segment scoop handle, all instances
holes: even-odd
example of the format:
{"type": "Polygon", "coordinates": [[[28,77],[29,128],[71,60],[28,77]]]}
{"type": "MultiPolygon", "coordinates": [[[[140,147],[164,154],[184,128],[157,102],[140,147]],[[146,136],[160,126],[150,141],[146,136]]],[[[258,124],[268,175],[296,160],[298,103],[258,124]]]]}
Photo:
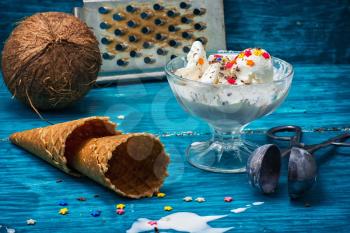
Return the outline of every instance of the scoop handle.
{"type": "Polygon", "coordinates": [[[309,153],[312,153],[318,150],[319,149],[332,145],[339,146],[344,146],[349,147],[350,145],[350,143],[347,143],[343,141],[349,138],[350,138],[350,134],[348,133],[344,133],[346,134],[339,135],[335,137],[329,139],[319,144],[313,145],[311,145],[305,148],[309,153]]]}

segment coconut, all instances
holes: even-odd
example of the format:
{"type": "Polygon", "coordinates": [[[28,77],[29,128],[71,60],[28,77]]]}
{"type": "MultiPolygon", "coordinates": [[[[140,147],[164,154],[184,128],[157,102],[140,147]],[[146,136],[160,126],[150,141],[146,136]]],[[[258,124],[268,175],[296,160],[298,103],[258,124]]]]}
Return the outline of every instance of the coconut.
{"type": "Polygon", "coordinates": [[[45,13],[39,13],[29,17],[23,21],[15,28],[6,42],[2,55],[2,67],[3,77],[6,84],[13,96],[23,102],[31,105],[32,107],[43,110],[63,108],[83,97],[91,88],[95,82],[101,65],[101,56],[98,45],[98,41],[92,32],[85,23],[72,15],[59,12],[47,12],[45,13]]]}

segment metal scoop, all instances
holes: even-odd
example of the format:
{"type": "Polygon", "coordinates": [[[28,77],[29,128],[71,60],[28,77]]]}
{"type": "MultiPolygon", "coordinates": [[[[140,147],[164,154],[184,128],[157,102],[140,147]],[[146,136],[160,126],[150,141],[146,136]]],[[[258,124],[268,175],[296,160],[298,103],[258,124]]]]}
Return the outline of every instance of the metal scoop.
{"type": "Polygon", "coordinates": [[[270,144],[264,145],[256,149],[251,155],[247,163],[247,171],[250,183],[264,193],[269,194],[275,192],[277,187],[280,174],[281,164],[281,158],[289,153],[288,172],[288,193],[291,198],[297,198],[303,195],[313,186],[316,181],[317,175],[317,165],[312,153],[319,149],[330,145],[341,146],[350,146],[350,143],[342,142],[350,137],[350,134],[346,133],[332,138],[319,144],[307,145],[300,143],[302,132],[301,128],[297,126],[277,126],[267,131],[267,136],[276,140],[290,141],[290,148],[286,150],[282,151],[274,144],[270,144]],[[276,134],[281,132],[292,132],[295,134],[291,136],[277,136],[276,134]]]}

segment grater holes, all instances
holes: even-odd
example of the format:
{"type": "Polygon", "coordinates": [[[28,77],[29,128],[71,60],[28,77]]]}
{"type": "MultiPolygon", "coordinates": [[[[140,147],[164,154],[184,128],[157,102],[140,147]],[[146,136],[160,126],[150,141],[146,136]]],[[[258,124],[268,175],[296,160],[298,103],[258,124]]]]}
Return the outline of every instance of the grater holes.
{"type": "Polygon", "coordinates": [[[104,37],[101,39],[101,43],[105,45],[107,45],[111,43],[113,41],[108,38],[104,37]]]}
{"type": "Polygon", "coordinates": [[[129,63],[128,62],[126,59],[122,58],[120,59],[118,59],[116,63],[117,63],[118,66],[125,66],[129,63]]]}
{"type": "Polygon", "coordinates": [[[155,39],[161,41],[166,39],[168,37],[166,35],[161,33],[158,33],[155,35],[155,39]]]}
{"type": "Polygon", "coordinates": [[[154,24],[160,26],[160,25],[164,25],[166,22],[166,21],[160,18],[158,18],[154,20],[154,24]]]}
{"type": "Polygon", "coordinates": [[[179,27],[173,25],[169,25],[168,30],[170,32],[175,32],[179,30],[179,27]]]}
{"type": "Polygon", "coordinates": [[[157,3],[153,5],[153,9],[157,11],[163,10],[165,8],[159,4],[158,5],[157,3]]]}
{"type": "Polygon", "coordinates": [[[190,49],[188,46],[184,46],[183,48],[183,52],[186,53],[187,53],[191,50],[190,49]]]}
{"type": "Polygon", "coordinates": [[[107,52],[106,52],[102,54],[102,58],[106,60],[110,60],[114,58],[114,55],[107,52]]]}
{"type": "Polygon", "coordinates": [[[129,41],[130,42],[134,43],[138,41],[140,39],[135,35],[131,35],[128,37],[129,41]]]}
{"type": "Polygon", "coordinates": [[[167,53],[167,51],[166,50],[162,48],[158,48],[157,50],[157,54],[160,55],[166,55],[167,53]]]}
{"type": "Polygon", "coordinates": [[[145,11],[141,13],[140,16],[142,19],[146,20],[152,17],[153,15],[153,13],[151,12],[147,12],[145,11]]]}
{"type": "Polygon", "coordinates": [[[131,5],[127,5],[129,6],[125,6],[127,7],[125,8],[127,12],[132,13],[136,12],[137,10],[137,8],[131,5]]]}
{"type": "Polygon", "coordinates": [[[116,36],[121,36],[125,34],[126,32],[126,30],[118,28],[118,29],[115,30],[114,33],[116,36]]]}
{"type": "Polygon", "coordinates": [[[136,52],[138,51],[133,50],[132,51],[131,50],[129,54],[131,58],[132,57],[139,57],[140,55],[140,53],[136,52]]]}
{"type": "Polygon", "coordinates": [[[190,19],[185,16],[181,17],[181,22],[185,24],[188,24],[192,21],[190,19]]]}
{"type": "Polygon", "coordinates": [[[98,8],[98,12],[101,14],[107,14],[111,11],[110,8],[104,7],[102,6],[98,8]]]}
{"type": "Polygon", "coordinates": [[[206,27],[206,25],[204,23],[200,22],[195,24],[194,25],[194,29],[195,29],[200,31],[205,29],[206,27]]]}
{"type": "Polygon", "coordinates": [[[138,26],[138,23],[137,22],[133,20],[129,20],[127,23],[127,26],[131,28],[134,28],[138,26]]]}
{"type": "Polygon", "coordinates": [[[179,42],[174,39],[170,40],[169,40],[168,44],[170,45],[168,46],[174,47],[178,47],[180,44],[180,42],[179,42]]]}
{"type": "Polygon", "coordinates": [[[117,21],[121,21],[125,19],[125,16],[123,14],[119,13],[115,13],[115,15],[114,13],[112,17],[113,19],[113,20],[117,21]]]}
{"type": "Polygon", "coordinates": [[[100,28],[103,29],[107,29],[111,28],[111,25],[109,23],[105,22],[101,22],[100,24],[100,28]]]}
{"type": "Polygon", "coordinates": [[[148,34],[152,32],[152,29],[150,27],[144,26],[146,27],[142,27],[141,32],[144,34],[148,34]]]}
{"type": "Polygon", "coordinates": [[[192,34],[186,31],[184,31],[183,33],[182,31],[182,36],[184,39],[188,39],[192,38],[192,34]]]}
{"type": "Polygon", "coordinates": [[[125,49],[129,46],[125,43],[118,43],[117,45],[116,43],[115,49],[118,51],[122,51],[127,50],[125,49]]]}
{"type": "Polygon", "coordinates": [[[196,38],[196,41],[200,41],[204,46],[208,41],[207,38],[203,37],[198,37],[200,38],[196,38]]]}
{"type": "Polygon", "coordinates": [[[182,9],[186,9],[190,8],[191,5],[185,2],[181,2],[179,5],[180,8],[182,9]]]}
{"type": "Polygon", "coordinates": [[[173,10],[168,10],[167,12],[167,16],[171,18],[173,18],[179,15],[179,13],[177,11],[173,10]]]}
{"type": "Polygon", "coordinates": [[[204,15],[206,13],[206,9],[204,8],[196,8],[193,10],[193,14],[197,16],[204,15]]]}
{"type": "Polygon", "coordinates": [[[156,60],[153,58],[146,56],[144,59],[144,63],[149,64],[151,64],[155,62],[156,60]]]}
{"type": "Polygon", "coordinates": [[[152,47],[153,46],[152,42],[146,41],[143,43],[143,48],[148,49],[152,47]]]}

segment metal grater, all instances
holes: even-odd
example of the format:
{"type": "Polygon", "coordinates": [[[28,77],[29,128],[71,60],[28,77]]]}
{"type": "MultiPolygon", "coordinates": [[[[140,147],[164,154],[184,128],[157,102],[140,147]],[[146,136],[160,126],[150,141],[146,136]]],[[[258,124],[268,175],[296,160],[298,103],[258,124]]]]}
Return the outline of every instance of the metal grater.
{"type": "Polygon", "coordinates": [[[74,8],[74,14],[85,22],[91,27],[100,43],[100,50],[102,54],[103,62],[98,82],[109,82],[119,80],[128,80],[138,78],[152,78],[164,76],[163,70],[167,61],[177,56],[183,56],[189,52],[192,42],[199,39],[205,46],[208,51],[212,51],[226,48],[224,21],[223,0],[188,0],[184,1],[168,0],[159,1],[153,0],[138,0],[134,1],[124,0],[84,0],[84,6],[81,8],[74,8]]]}

